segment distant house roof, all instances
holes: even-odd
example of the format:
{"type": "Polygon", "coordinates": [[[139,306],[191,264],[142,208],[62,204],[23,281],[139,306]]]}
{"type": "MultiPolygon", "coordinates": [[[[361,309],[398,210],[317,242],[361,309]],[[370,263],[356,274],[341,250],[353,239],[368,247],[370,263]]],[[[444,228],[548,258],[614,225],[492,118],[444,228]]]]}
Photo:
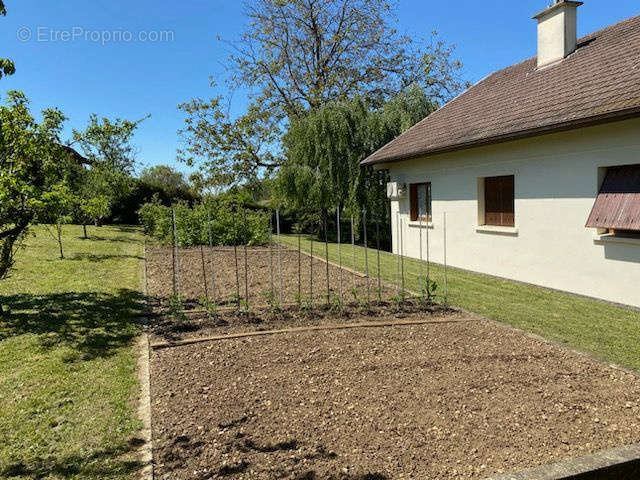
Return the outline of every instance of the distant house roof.
{"type": "Polygon", "coordinates": [[[590,35],[579,40],[578,49],[559,63],[538,70],[536,57],[494,73],[465,92],[365,159],[362,164],[367,166],[510,140],[640,115],[640,15],[590,35]]]}

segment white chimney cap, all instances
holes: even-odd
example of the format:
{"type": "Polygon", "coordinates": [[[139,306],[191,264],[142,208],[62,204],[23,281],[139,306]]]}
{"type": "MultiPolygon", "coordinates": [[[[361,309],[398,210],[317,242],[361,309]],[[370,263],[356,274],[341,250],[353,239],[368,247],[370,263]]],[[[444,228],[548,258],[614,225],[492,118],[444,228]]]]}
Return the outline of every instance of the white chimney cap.
{"type": "Polygon", "coordinates": [[[533,17],[538,23],[538,69],[560,61],[575,51],[577,47],[577,8],[584,3],[580,1],[566,0],[555,0],[555,3],[533,17]]]}

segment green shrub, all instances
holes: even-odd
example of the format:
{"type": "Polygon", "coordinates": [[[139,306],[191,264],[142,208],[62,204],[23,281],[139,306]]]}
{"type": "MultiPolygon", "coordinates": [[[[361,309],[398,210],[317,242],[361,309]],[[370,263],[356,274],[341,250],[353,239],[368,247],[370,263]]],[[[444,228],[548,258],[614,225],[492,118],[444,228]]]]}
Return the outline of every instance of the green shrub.
{"type": "Polygon", "coordinates": [[[173,240],[173,232],[172,209],[176,211],[176,230],[179,245],[187,247],[198,245],[208,245],[210,229],[212,242],[215,246],[224,245],[247,245],[251,246],[268,244],[270,238],[269,225],[269,215],[268,211],[251,209],[237,204],[229,197],[210,197],[202,203],[196,205],[192,208],[184,203],[177,204],[172,207],[165,207],[157,202],[147,203],[142,206],[138,213],[142,225],[146,234],[165,244],[171,244],[173,240]]]}

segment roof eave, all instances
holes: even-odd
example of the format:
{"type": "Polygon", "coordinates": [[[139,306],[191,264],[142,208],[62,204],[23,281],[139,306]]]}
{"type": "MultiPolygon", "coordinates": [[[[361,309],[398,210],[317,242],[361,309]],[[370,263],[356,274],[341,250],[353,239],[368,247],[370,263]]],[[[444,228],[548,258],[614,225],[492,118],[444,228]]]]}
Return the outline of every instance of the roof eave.
{"type": "Polygon", "coordinates": [[[484,138],[463,143],[448,146],[429,149],[398,155],[386,157],[369,161],[366,159],[361,162],[361,166],[372,166],[380,164],[392,163],[439,154],[452,152],[489,145],[538,136],[592,126],[639,117],[640,115],[640,106],[590,117],[562,122],[496,136],[484,138]]]}

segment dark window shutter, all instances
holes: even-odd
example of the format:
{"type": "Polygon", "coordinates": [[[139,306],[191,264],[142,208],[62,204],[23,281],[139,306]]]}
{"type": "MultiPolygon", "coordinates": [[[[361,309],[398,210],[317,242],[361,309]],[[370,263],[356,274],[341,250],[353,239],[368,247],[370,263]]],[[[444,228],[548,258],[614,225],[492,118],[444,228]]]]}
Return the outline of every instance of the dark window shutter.
{"type": "Polygon", "coordinates": [[[515,201],[514,176],[503,176],[501,177],[487,177],[485,180],[485,223],[488,225],[503,226],[515,226],[515,201]]]}
{"type": "Polygon", "coordinates": [[[417,184],[411,184],[410,187],[410,217],[411,221],[415,221],[418,220],[418,197],[417,184]]]}
{"type": "Polygon", "coordinates": [[[502,193],[502,226],[515,226],[515,201],[514,176],[506,176],[508,177],[503,177],[501,195],[502,193]]]}

